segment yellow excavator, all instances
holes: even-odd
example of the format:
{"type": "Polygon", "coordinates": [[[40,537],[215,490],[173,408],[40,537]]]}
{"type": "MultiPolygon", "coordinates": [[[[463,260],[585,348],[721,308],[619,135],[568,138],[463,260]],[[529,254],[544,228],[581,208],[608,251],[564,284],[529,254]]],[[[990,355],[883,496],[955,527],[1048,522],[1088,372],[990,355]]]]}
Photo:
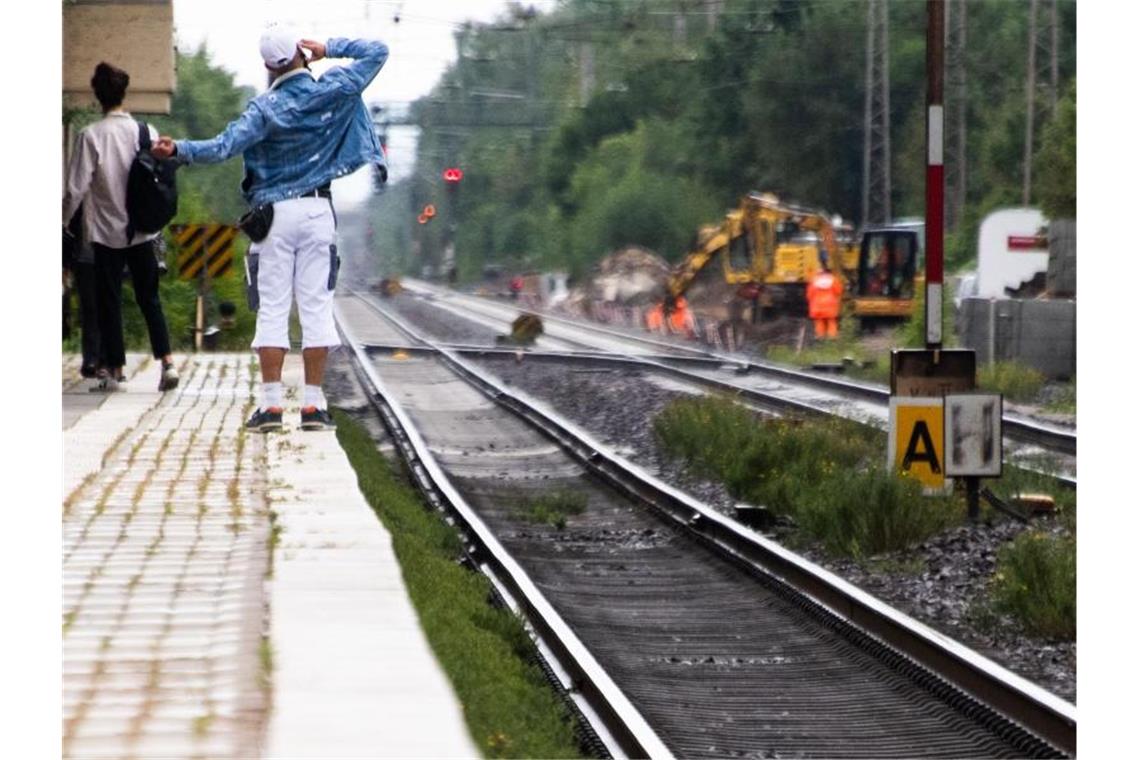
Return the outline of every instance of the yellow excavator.
{"type": "Polygon", "coordinates": [[[852,312],[864,329],[872,328],[881,323],[890,324],[906,320],[913,315],[916,302],[916,294],[921,293],[925,284],[924,269],[924,225],[906,221],[889,226],[867,228],[862,233],[856,273],[851,282],[849,294],[852,304],[852,312]]]}
{"type": "Polygon", "coordinates": [[[758,308],[806,315],[805,287],[821,266],[821,256],[853,276],[858,265],[859,248],[847,245],[841,249],[832,222],[824,212],[781,202],[774,194],[750,193],[718,225],[702,227],[695,247],[672,271],[665,285],[665,302],[648,316],[650,328],[667,321],[676,329],[689,320],[683,313],[687,308],[683,295],[701,272],[719,255],[722,263],[724,282],[752,291],[758,308]]]}

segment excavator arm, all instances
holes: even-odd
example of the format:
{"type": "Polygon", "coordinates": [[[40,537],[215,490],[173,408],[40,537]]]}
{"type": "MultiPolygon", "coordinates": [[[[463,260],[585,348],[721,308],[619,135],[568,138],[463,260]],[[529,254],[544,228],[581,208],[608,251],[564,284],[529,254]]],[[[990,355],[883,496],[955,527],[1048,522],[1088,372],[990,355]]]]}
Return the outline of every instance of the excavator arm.
{"type": "Polygon", "coordinates": [[[717,253],[726,248],[739,233],[733,234],[735,229],[740,230],[740,211],[736,210],[728,214],[720,226],[703,230],[697,245],[671,272],[666,283],[667,301],[673,301],[684,293],[700,273],[715,257],[717,253]]]}

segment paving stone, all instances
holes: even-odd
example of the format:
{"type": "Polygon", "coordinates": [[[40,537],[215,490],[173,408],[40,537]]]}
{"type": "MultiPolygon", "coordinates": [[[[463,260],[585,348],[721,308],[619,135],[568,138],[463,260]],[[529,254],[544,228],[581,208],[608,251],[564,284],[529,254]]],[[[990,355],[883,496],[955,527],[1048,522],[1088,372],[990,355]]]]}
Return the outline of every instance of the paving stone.
{"type": "Polygon", "coordinates": [[[180,390],[164,395],[147,390],[157,385],[157,371],[77,419],[65,435],[65,491],[74,506],[64,517],[64,609],[72,613],[64,646],[66,716],[77,721],[65,754],[70,757],[232,756],[234,746],[254,746],[248,737],[258,735],[258,703],[241,702],[242,723],[215,722],[205,731],[193,724],[210,692],[247,695],[233,686],[240,673],[256,673],[263,604],[249,599],[264,574],[266,514],[249,503],[235,517],[229,494],[232,481],[246,499],[257,492],[256,456],[260,443],[256,438],[245,448],[240,468],[235,460],[237,433],[251,387],[248,356],[210,355],[190,358],[180,390]],[[198,697],[197,713],[139,716],[144,706],[152,712],[171,697],[198,697]],[[127,717],[143,732],[138,743],[126,741],[127,717]],[[210,362],[224,363],[228,377],[205,369],[210,362]],[[110,450],[121,430],[129,432],[110,450]]]}

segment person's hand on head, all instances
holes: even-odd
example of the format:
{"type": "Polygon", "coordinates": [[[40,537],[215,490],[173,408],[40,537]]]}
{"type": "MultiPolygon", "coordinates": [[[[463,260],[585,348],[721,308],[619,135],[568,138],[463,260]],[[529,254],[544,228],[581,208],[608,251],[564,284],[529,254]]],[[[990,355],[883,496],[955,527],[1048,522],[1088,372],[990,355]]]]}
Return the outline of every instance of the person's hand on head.
{"type": "Polygon", "coordinates": [[[299,44],[301,48],[310,52],[309,62],[320,60],[326,57],[326,44],[314,40],[302,39],[299,44]]]}

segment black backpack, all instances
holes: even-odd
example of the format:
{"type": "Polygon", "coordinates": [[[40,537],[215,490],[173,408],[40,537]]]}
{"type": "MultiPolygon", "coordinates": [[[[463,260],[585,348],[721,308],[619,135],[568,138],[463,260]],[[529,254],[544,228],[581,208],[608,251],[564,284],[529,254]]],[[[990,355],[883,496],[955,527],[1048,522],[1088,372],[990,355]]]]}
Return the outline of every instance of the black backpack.
{"type": "Polygon", "coordinates": [[[127,182],[126,206],[128,214],[127,242],[128,246],[135,233],[151,233],[161,231],[177,213],[177,192],[175,178],[178,163],[171,159],[159,159],[150,154],[151,142],[148,126],[142,122],[137,122],[139,129],[139,150],[130,167],[127,182]]]}

